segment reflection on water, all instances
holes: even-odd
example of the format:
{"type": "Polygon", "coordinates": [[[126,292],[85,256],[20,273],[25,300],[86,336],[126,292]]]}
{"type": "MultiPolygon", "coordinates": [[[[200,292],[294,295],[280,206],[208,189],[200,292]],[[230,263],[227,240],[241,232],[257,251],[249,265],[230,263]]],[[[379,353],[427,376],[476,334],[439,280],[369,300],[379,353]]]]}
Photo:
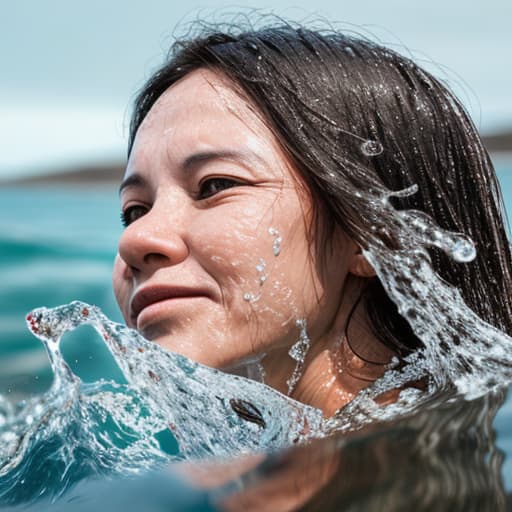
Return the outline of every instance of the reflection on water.
{"type": "Polygon", "coordinates": [[[286,510],[323,511],[368,511],[397,510],[475,512],[508,510],[500,472],[503,456],[495,447],[492,420],[504,397],[503,391],[469,402],[461,400],[447,401],[445,396],[433,397],[430,406],[409,417],[390,423],[371,426],[362,431],[348,435],[336,435],[270,455],[250,455],[232,460],[174,464],[167,469],[132,480],[88,481],[78,485],[65,499],[52,504],[48,501],[39,502],[26,510],[78,512],[106,507],[110,512],[161,511],[282,511],[286,510]]]}
{"type": "MultiPolygon", "coordinates": [[[[301,510],[315,511],[332,510],[376,511],[387,510],[438,510],[471,511],[504,510],[506,501],[500,474],[503,456],[495,447],[491,424],[496,411],[503,401],[504,392],[500,392],[469,402],[458,400],[451,402],[441,395],[433,398],[428,407],[411,416],[383,425],[376,424],[357,433],[346,436],[335,435],[315,442],[309,445],[270,456],[255,468],[243,474],[238,484],[242,489],[234,489],[233,480],[213,492],[217,504],[224,510],[286,510],[301,505],[301,510]]],[[[223,467],[227,472],[231,466],[227,464],[223,467]]]]}

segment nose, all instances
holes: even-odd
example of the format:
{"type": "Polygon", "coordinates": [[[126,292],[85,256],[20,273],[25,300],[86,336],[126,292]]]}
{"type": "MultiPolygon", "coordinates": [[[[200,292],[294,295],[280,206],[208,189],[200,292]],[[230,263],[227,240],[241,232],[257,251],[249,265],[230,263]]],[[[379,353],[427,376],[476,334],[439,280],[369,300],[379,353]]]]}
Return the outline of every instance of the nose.
{"type": "Polygon", "coordinates": [[[143,273],[151,274],[160,267],[166,266],[177,265],[186,259],[189,253],[188,247],[179,228],[171,219],[167,219],[165,215],[159,213],[156,203],[147,213],[129,225],[120,237],[118,251],[120,257],[134,274],[143,273]]]}

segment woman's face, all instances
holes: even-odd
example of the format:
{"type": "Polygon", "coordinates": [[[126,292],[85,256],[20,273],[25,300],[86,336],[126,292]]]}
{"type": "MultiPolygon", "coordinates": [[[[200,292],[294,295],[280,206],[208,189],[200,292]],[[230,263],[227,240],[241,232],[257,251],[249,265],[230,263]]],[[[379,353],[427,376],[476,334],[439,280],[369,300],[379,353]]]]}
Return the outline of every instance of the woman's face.
{"type": "Polygon", "coordinates": [[[357,246],[340,232],[333,247],[320,263],[316,261],[314,243],[307,235],[312,216],[311,196],[300,186],[275,137],[248,102],[235,92],[227,79],[211,71],[197,70],[170,87],[156,102],[138,130],[120,193],[122,211],[127,225],[121,237],[113,274],[114,292],[127,324],[162,346],[213,367],[225,368],[290,345],[300,337],[297,321],[306,319],[308,335],[313,342],[329,330],[339,308],[349,261],[357,246]]]}

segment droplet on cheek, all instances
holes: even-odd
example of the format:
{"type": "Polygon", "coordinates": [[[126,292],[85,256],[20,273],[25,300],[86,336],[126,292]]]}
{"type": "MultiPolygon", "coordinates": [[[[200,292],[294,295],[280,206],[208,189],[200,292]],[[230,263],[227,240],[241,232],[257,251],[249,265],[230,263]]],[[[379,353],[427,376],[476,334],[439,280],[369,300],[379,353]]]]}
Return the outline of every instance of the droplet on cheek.
{"type": "Polygon", "coordinates": [[[274,237],[273,246],[273,252],[276,257],[280,254],[281,250],[282,238],[278,230],[272,227],[271,226],[268,230],[269,234],[274,237]]]}
{"type": "Polygon", "coordinates": [[[262,286],[267,279],[268,276],[267,276],[265,272],[266,268],[266,261],[262,258],[261,257],[259,263],[256,267],[257,272],[260,274],[259,281],[260,286],[262,286]]]}

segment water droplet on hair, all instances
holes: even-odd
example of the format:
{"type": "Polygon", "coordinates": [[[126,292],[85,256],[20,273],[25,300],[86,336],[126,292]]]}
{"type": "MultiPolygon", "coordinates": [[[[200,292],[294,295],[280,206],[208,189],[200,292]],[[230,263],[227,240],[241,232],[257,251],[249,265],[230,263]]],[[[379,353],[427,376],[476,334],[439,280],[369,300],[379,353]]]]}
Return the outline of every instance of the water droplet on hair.
{"type": "Polygon", "coordinates": [[[355,53],[352,47],[348,46],[347,46],[345,47],[344,48],[344,52],[351,56],[351,57],[355,57],[355,53]]]}
{"type": "Polygon", "coordinates": [[[403,198],[408,197],[418,192],[419,188],[417,184],[416,184],[411,185],[411,186],[401,190],[393,191],[389,194],[391,196],[397,198],[403,198]]]}
{"type": "Polygon", "coordinates": [[[459,262],[468,262],[473,260],[476,255],[476,251],[474,246],[472,242],[464,239],[459,239],[453,246],[451,252],[452,257],[459,262]]]}
{"type": "Polygon", "coordinates": [[[368,140],[361,144],[361,150],[364,155],[369,156],[376,156],[381,154],[384,150],[384,149],[381,143],[377,141],[373,140],[368,140]]]}
{"type": "Polygon", "coordinates": [[[248,45],[249,48],[255,52],[259,52],[259,48],[255,43],[251,42],[249,42],[248,45]]]}

